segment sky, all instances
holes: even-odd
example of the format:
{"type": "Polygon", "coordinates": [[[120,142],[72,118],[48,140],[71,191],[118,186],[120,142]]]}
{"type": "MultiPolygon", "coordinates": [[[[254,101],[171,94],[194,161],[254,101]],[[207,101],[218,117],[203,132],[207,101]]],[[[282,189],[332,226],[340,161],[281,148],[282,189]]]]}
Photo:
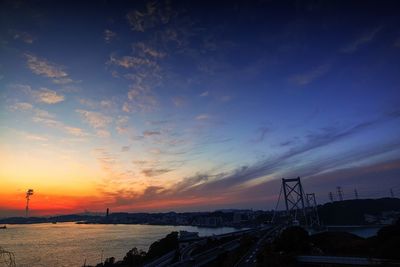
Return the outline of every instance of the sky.
{"type": "Polygon", "coordinates": [[[0,217],[24,215],[25,193],[30,187],[35,191],[30,203],[31,215],[62,214],[89,211],[167,211],[202,211],[234,208],[267,210],[275,207],[283,178],[301,177],[305,192],[315,192],[319,203],[327,202],[329,192],[336,194],[336,187],[341,185],[345,199],[354,198],[354,189],[362,197],[390,197],[390,189],[400,197],[400,9],[396,1],[226,1],[215,3],[204,1],[2,1],[0,5],[0,217]]]}

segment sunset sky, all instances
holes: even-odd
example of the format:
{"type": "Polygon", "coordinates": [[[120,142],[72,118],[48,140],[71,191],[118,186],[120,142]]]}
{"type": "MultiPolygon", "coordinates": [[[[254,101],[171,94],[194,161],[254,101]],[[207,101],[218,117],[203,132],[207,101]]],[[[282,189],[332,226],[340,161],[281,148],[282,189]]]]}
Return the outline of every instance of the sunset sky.
{"type": "Polygon", "coordinates": [[[229,1],[217,5],[199,1],[9,1],[0,2],[0,217],[24,214],[26,189],[32,188],[35,192],[31,200],[32,215],[62,214],[85,211],[103,211],[108,207],[113,211],[191,211],[236,208],[270,209],[274,207],[283,177],[301,177],[306,191],[316,193],[318,202],[328,202],[328,193],[342,185],[345,198],[353,198],[356,187],[361,197],[389,196],[390,188],[400,197],[400,9],[395,1],[301,1],[229,1]]]}

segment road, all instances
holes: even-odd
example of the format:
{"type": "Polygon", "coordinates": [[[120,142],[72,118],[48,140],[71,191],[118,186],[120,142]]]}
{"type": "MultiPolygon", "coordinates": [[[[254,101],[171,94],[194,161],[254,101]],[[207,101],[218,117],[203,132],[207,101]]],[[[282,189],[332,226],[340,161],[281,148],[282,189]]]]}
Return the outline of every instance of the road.
{"type": "Polygon", "coordinates": [[[236,267],[252,267],[257,265],[257,256],[258,252],[262,249],[265,244],[273,241],[281,229],[281,227],[275,227],[273,228],[268,230],[249,250],[241,259],[235,266],[236,267]]]}
{"type": "MultiPolygon", "coordinates": [[[[174,257],[175,253],[170,252],[152,262],[145,265],[146,267],[159,266],[171,266],[175,267],[198,266],[203,266],[217,259],[219,255],[227,251],[232,251],[240,246],[240,239],[245,235],[260,235],[265,232],[266,232],[250,250],[248,254],[249,258],[254,259],[257,252],[267,237],[267,234],[271,232],[272,229],[267,228],[258,228],[239,231],[227,234],[211,236],[214,238],[220,238],[233,237],[234,239],[223,244],[217,247],[210,248],[210,249],[196,255],[192,255],[192,253],[196,247],[203,245],[205,240],[210,237],[205,237],[202,239],[191,244],[180,251],[180,261],[174,264],[170,264],[174,257]]],[[[248,266],[247,264],[242,266],[248,266]]]]}

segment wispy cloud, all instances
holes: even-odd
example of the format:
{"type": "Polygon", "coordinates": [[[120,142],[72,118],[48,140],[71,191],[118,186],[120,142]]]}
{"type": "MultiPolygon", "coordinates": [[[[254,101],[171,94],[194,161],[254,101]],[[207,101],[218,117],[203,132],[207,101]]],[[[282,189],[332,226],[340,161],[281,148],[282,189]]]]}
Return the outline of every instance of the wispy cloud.
{"type": "Polygon", "coordinates": [[[172,98],[172,103],[173,101],[174,106],[179,107],[181,107],[185,105],[186,103],[186,102],[185,98],[178,96],[172,98]]]}
{"type": "Polygon", "coordinates": [[[121,152],[126,152],[130,150],[130,146],[122,146],[121,148],[121,152]]]}
{"type": "Polygon", "coordinates": [[[378,27],[376,27],[366,32],[344,47],[341,51],[344,53],[352,53],[358,50],[360,46],[364,45],[374,40],[378,33],[381,31],[382,27],[380,26],[378,27]]]}
{"type": "Polygon", "coordinates": [[[116,124],[116,131],[120,134],[126,134],[131,131],[129,125],[128,126],[129,118],[128,116],[118,116],[118,117],[115,124],[116,124]]]}
{"type": "MultiPolygon", "coordinates": [[[[65,97],[65,96],[53,90],[47,88],[43,88],[43,87],[37,90],[33,89],[28,85],[16,84],[11,86],[11,87],[21,91],[27,95],[32,98],[37,102],[49,104],[55,104],[64,101],[65,97]]],[[[30,105],[32,104],[26,103],[24,105],[30,105]]]]}
{"type": "Polygon", "coordinates": [[[33,91],[34,94],[37,100],[40,102],[48,104],[55,104],[64,101],[65,98],[64,95],[59,94],[56,92],[52,90],[45,88],[41,88],[41,89],[37,91],[33,91]]]}
{"type": "Polygon", "coordinates": [[[79,109],[75,111],[78,112],[84,119],[84,120],[94,128],[98,129],[99,128],[104,128],[108,126],[112,121],[112,118],[108,116],[102,114],[102,113],[79,109]]]}
{"type": "Polygon", "coordinates": [[[30,134],[26,134],[25,137],[27,140],[38,141],[47,141],[48,139],[46,137],[38,135],[30,134]]]}
{"type": "Polygon", "coordinates": [[[142,55],[143,56],[149,56],[156,59],[161,59],[165,57],[166,55],[166,53],[158,50],[148,45],[147,45],[143,42],[140,42],[133,44],[133,48],[137,53],[142,55]]]}
{"type": "Polygon", "coordinates": [[[64,71],[64,67],[57,65],[46,60],[47,59],[40,58],[32,54],[25,53],[25,57],[27,61],[27,63],[28,67],[36,74],[51,78],[60,78],[68,76],[68,74],[64,71]]]}
{"type": "Polygon", "coordinates": [[[29,103],[25,102],[17,102],[19,103],[15,103],[12,107],[12,109],[17,110],[29,110],[33,109],[33,105],[29,103]]]}
{"type": "MultiPolygon", "coordinates": [[[[282,171],[289,175],[294,169],[290,167],[296,160],[300,156],[307,152],[322,148],[344,139],[354,136],[379,124],[390,120],[399,119],[400,115],[396,113],[389,115],[384,115],[374,120],[363,122],[352,126],[348,128],[324,128],[317,132],[305,136],[305,141],[297,144],[285,152],[272,158],[256,162],[256,163],[238,168],[229,172],[224,172],[215,174],[211,173],[204,173],[200,176],[186,177],[182,181],[171,187],[173,194],[190,195],[200,195],[217,194],[221,192],[230,192],[230,189],[236,188],[250,181],[276,174],[282,175],[282,171]],[[188,182],[192,180],[196,181],[198,185],[188,182]]],[[[340,167],[353,161],[357,161],[390,151],[397,150],[400,148],[400,144],[395,145],[390,144],[383,148],[380,146],[369,151],[352,151],[347,155],[334,160],[330,158],[315,163],[311,162],[309,163],[296,170],[306,176],[314,175],[322,171],[340,167]]]]}
{"type": "Polygon", "coordinates": [[[233,97],[229,95],[225,95],[223,96],[219,99],[223,102],[229,102],[232,98],[233,97]]]}
{"type": "Polygon", "coordinates": [[[111,64],[126,68],[137,68],[142,66],[153,67],[158,67],[158,64],[154,61],[150,60],[146,58],[142,58],[134,56],[129,56],[117,57],[113,55],[111,55],[109,60],[109,64],[111,64]]]}
{"type": "Polygon", "coordinates": [[[174,12],[169,5],[168,1],[164,2],[150,1],[152,2],[147,2],[145,7],[141,10],[133,10],[128,13],[126,17],[133,31],[144,32],[148,29],[152,28],[159,25],[167,24],[170,20],[170,19],[174,14],[174,12]]]}
{"type": "Polygon", "coordinates": [[[113,120],[112,118],[101,113],[79,109],[75,111],[77,112],[81,115],[85,122],[92,126],[96,131],[97,136],[104,138],[109,137],[111,136],[110,132],[107,129],[113,120]]]}
{"type": "Polygon", "coordinates": [[[47,111],[42,109],[36,108],[31,104],[26,102],[18,102],[10,106],[10,108],[11,110],[28,111],[32,114],[37,117],[51,119],[55,118],[55,115],[52,114],[47,111]]]}
{"type": "Polygon", "coordinates": [[[143,134],[144,137],[148,137],[157,135],[161,135],[161,132],[159,131],[144,131],[143,134]]]}
{"type": "Polygon", "coordinates": [[[302,86],[308,85],[325,74],[330,70],[330,64],[323,64],[311,70],[311,71],[300,74],[293,75],[293,76],[289,78],[289,81],[297,85],[302,86]]]}
{"type": "Polygon", "coordinates": [[[126,112],[138,111],[145,112],[153,111],[157,105],[157,101],[150,88],[144,86],[132,85],[129,90],[127,94],[128,98],[126,102],[125,101],[122,107],[122,110],[126,112]]]}
{"type": "Polygon", "coordinates": [[[21,31],[11,31],[12,34],[14,39],[16,40],[20,40],[24,42],[24,43],[31,44],[35,41],[36,37],[35,37],[31,34],[27,32],[21,31]]]}
{"type": "Polygon", "coordinates": [[[80,137],[87,136],[88,134],[84,132],[84,130],[80,128],[76,127],[73,127],[64,125],[64,129],[70,134],[74,136],[78,136],[80,137]]]}
{"type": "Polygon", "coordinates": [[[171,171],[173,170],[167,169],[143,169],[142,172],[145,176],[150,177],[158,176],[166,173],[171,171]]]}
{"type": "Polygon", "coordinates": [[[202,97],[205,97],[209,95],[209,91],[205,91],[203,92],[198,96],[202,97]]]}
{"type": "Polygon", "coordinates": [[[115,173],[115,169],[117,164],[117,159],[115,155],[107,151],[106,149],[102,148],[97,148],[93,150],[93,152],[94,154],[101,167],[106,173],[111,174],[111,175],[115,173]]]}
{"type": "Polygon", "coordinates": [[[260,127],[256,130],[256,134],[257,136],[253,139],[251,141],[256,143],[260,143],[264,141],[266,135],[270,130],[269,128],[265,127],[260,127]]]}
{"type": "Polygon", "coordinates": [[[57,78],[52,80],[53,82],[53,83],[61,85],[69,84],[70,83],[77,82],[79,81],[75,81],[70,78],[66,77],[64,78],[57,78]]]}
{"type": "Polygon", "coordinates": [[[207,120],[211,117],[207,114],[202,114],[198,115],[194,118],[197,120],[202,121],[207,120]]]}
{"type": "Polygon", "coordinates": [[[82,129],[64,124],[64,123],[54,118],[43,117],[39,116],[34,116],[32,120],[35,122],[43,124],[49,127],[55,128],[64,131],[64,132],[77,137],[85,137],[90,135],[87,133],[82,129]]]}
{"type": "Polygon", "coordinates": [[[104,41],[105,39],[106,43],[110,43],[117,35],[116,33],[108,29],[107,28],[104,32],[103,37],[104,35],[104,41]]]}

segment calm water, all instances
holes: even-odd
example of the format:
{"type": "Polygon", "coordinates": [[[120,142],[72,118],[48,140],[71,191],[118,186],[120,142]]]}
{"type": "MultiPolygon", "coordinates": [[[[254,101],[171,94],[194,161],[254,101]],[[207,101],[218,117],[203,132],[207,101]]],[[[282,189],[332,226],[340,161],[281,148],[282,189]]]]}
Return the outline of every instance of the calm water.
{"type": "Polygon", "coordinates": [[[366,226],[362,227],[352,226],[354,227],[348,226],[341,226],[343,227],[337,226],[328,226],[328,231],[342,231],[351,233],[364,238],[368,238],[377,235],[378,231],[384,226],[379,225],[377,226],[366,226]]]}
{"type": "Polygon", "coordinates": [[[134,247],[145,250],[147,250],[150,244],[163,237],[170,232],[182,230],[199,232],[200,237],[215,234],[221,234],[236,231],[236,229],[227,227],[217,228],[201,228],[189,226],[165,226],[143,225],[102,225],[66,223],[59,223],[57,224],[10,225],[4,230],[0,229],[0,246],[6,250],[14,252],[16,261],[18,267],[26,266],[33,267],[35,266],[58,267],[82,266],[85,259],[87,264],[95,264],[101,262],[101,257],[105,258],[113,256],[121,260],[128,250],[134,247]]]}

